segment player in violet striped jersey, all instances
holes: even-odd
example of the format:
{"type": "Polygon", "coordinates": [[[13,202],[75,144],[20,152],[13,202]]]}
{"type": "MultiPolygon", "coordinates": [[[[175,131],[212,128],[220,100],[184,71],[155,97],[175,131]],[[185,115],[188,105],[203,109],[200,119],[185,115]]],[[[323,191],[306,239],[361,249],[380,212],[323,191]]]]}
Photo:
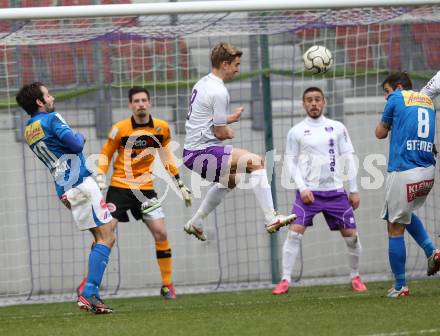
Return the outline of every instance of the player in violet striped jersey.
{"type": "Polygon", "coordinates": [[[302,239],[307,227],[313,226],[313,219],[316,214],[322,212],[330,230],[340,232],[347,246],[349,261],[351,283],[353,291],[362,292],[367,290],[359,276],[359,260],[361,252],[361,246],[356,226],[353,210],[357,208],[360,202],[357,185],[355,164],[353,156],[354,149],[345,126],[340,122],[326,118],[323,113],[326,103],[324,93],[318,87],[310,87],[303,92],[303,106],[307,114],[306,118],[290,130],[287,137],[286,152],[286,158],[290,174],[294,179],[298,189],[292,211],[297,217],[290,226],[282,251],[282,278],[272,292],[276,295],[288,293],[291,274],[300,249],[302,239]],[[349,195],[345,192],[341,173],[344,169],[344,161],[348,172],[349,195]]]}
{"type": "Polygon", "coordinates": [[[208,191],[197,212],[184,226],[184,231],[203,241],[207,239],[202,227],[204,219],[220,204],[227,193],[236,186],[237,173],[249,173],[254,193],[263,212],[266,230],[270,233],[276,232],[279,228],[288,224],[293,220],[294,215],[284,216],[277,214],[274,209],[272,194],[268,181],[263,159],[258,155],[243,149],[224,144],[225,140],[234,139],[234,132],[228,125],[239,121],[244,110],[244,107],[238,107],[231,114],[229,105],[230,97],[224,81],[233,79],[239,70],[242,52],[230,44],[222,42],[216,45],[211,52],[211,59],[212,69],[211,73],[201,78],[195,85],[191,94],[189,110],[186,123],[186,135],[183,156],[185,166],[205,179],[215,183],[208,191]]]}
{"type": "MultiPolygon", "coordinates": [[[[386,196],[382,214],[382,218],[386,220],[389,238],[388,252],[391,269],[395,279],[395,283],[388,293],[388,297],[395,298],[411,294],[406,285],[405,265],[406,261],[406,248],[404,238],[405,229],[410,234],[424,251],[427,258],[427,275],[433,275],[440,270],[440,251],[436,249],[423,224],[414,211],[424,204],[426,198],[434,184],[435,148],[434,144],[436,123],[436,112],[431,98],[422,92],[430,91],[425,89],[420,92],[412,91],[412,84],[408,74],[401,72],[390,74],[382,84],[387,102],[382,117],[375,130],[376,138],[385,139],[391,131],[388,170],[388,175],[386,185],[386,196]]],[[[428,85],[432,96],[437,79],[433,78],[428,85]]]]}

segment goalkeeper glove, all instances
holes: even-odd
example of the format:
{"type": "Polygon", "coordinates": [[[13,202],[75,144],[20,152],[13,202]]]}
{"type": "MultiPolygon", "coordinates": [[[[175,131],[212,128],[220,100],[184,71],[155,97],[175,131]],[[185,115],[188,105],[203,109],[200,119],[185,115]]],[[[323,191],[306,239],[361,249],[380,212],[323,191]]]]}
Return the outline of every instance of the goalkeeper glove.
{"type": "Polygon", "coordinates": [[[192,204],[192,194],[190,189],[184,184],[182,180],[178,179],[177,182],[177,184],[179,188],[182,195],[183,199],[185,202],[186,207],[190,207],[192,204]]]}
{"type": "Polygon", "coordinates": [[[97,173],[95,176],[95,180],[100,190],[102,191],[107,188],[106,183],[106,175],[101,173],[97,173]]]}

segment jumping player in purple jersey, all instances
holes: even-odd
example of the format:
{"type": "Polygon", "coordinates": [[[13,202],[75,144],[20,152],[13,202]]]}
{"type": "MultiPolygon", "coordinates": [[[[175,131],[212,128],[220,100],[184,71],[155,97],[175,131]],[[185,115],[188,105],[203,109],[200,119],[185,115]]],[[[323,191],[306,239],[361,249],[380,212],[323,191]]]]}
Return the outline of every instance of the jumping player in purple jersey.
{"type": "Polygon", "coordinates": [[[360,202],[356,179],[355,161],[353,157],[354,149],[345,126],[341,123],[327,118],[322,115],[327,101],[322,90],[316,87],[310,87],[303,92],[303,107],[307,114],[306,118],[290,130],[287,137],[286,152],[286,158],[290,174],[293,178],[298,189],[292,212],[296,215],[294,223],[290,225],[287,237],[284,243],[282,253],[282,278],[272,292],[276,295],[286,294],[289,289],[292,270],[300,250],[301,240],[307,228],[313,225],[313,219],[316,214],[322,212],[330,230],[340,232],[347,246],[348,252],[351,283],[353,291],[362,292],[368,290],[359,276],[359,260],[361,252],[361,246],[352,209],[358,208],[360,202]],[[342,157],[347,163],[349,181],[349,195],[345,192],[342,179],[338,172],[344,171],[338,166],[342,164],[342,157]]]}
{"type": "Polygon", "coordinates": [[[238,73],[242,52],[228,43],[220,43],[213,48],[211,55],[212,71],[197,82],[192,91],[186,125],[186,135],[183,156],[185,166],[205,179],[215,183],[208,192],[194,216],[185,225],[183,230],[203,241],[207,239],[203,231],[203,221],[222,201],[226,194],[236,186],[236,173],[245,172],[250,174],[250,183],[264,215],[265,228],[270,233],[276,232],[280,227],[287,225],[294,219],[294,215],[285,216],[277,214],[274,209],[272,195],[262,157],[249,151],[224,144],[225,140],[234,139],[234,131],[227,125],[239,121],[244,108],[239,106],[231,114],[229,105],[230,97],[223,81],[231,80],[238,73]]]}

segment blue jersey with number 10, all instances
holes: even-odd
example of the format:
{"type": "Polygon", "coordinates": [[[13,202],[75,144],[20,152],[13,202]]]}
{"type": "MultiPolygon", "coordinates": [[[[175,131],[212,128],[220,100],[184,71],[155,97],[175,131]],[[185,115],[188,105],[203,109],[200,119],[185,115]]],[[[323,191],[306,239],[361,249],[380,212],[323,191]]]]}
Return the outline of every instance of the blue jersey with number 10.
{"type": "Polygon", "coordinates": [[[28,121],[25,130],[25,139],[32,150],[37,156],[46,166],[49,170],[54,180],[58,196],[62,196],[66,191],[82,183],[85,178],[91,174],[86,166],[84,157],[82,153],[72,153],[61,140],[66,133],[72,132],[70,128],[59,114],[55,112],[51,113],[44,113],[40,112],[35,114],[28,121]]]}
{"type": "Polygon", "coordinates": [[[418,92],[410,91],[396,90],[388,96],[388,100],[382,118],[382,122],[391,126],[391,133],[389,153],[388,172],[397,171],[403,171],[419,167],[427,167],[435,164],[435,160],[433,152],[433,148],[435,133],[435,126],[436,112],[432,100],[427,96],[418,92]]]}

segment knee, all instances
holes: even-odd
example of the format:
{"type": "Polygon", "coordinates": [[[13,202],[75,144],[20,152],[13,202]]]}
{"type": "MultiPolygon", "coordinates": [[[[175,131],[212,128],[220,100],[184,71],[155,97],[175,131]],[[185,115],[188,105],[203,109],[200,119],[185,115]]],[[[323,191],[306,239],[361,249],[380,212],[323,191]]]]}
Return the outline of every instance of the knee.
{"type": "Polygon", "coordinates": [[[105,244],[109,246],[110,248],[113,247],[116,241],[116,235],[114,231],[112,231],[105,235],[104,239],[105,244]]]}
{"type": "Polygon", "coordinates": [[[100,231],[100,237],[103,243],[112,248],[116,241],[116,235],[115,231],[116,231],[117,222],[118,221],[114,220],[104,226],[102,231],[100,231]]]}
{"type": "Polygon", "coordinates": [[[165,231],[158,231],[160,232],[155,232],[153,235],[156,243],[157,242],[168,240],[167,239],[167,232],[165,231]]]}
{"type": "Polygon", "coordinates": [[[362,248],[358,234],[357,233],[352,236],[351,236],[344,237],[344,239],[348,248],[352,250],[356,250],[360,252],[362,249],[362,248]]]}
{"type": "Polygon", "coordinates": [[[288,230],[287,236],[287,240],[298,241],[300,242],[302,240],[303,234],[292,230],[288,230]]]}
{"type": "Polygon", "coordinates": [[[393,236],[392,237],[404,235],[405,230],[405,226],[401,224],[397,223],[389,223],[388,226],[388,232],[389,236],[393,236]]]}
{"type": "Polygon", "coordinates": [[[254,154],[248,161],[247,168],[247,172],[249,173],[257,170],[264,169],[264,161],[262,157],[258,155],[254,154]]]}
{"type": "Polygon", "coordinates": [[[229,177],[227,185],[229,189],[234,189],[238,183],[239,182],[239,178],[238,175],[232,174],[228,176],[229,177]]]}

